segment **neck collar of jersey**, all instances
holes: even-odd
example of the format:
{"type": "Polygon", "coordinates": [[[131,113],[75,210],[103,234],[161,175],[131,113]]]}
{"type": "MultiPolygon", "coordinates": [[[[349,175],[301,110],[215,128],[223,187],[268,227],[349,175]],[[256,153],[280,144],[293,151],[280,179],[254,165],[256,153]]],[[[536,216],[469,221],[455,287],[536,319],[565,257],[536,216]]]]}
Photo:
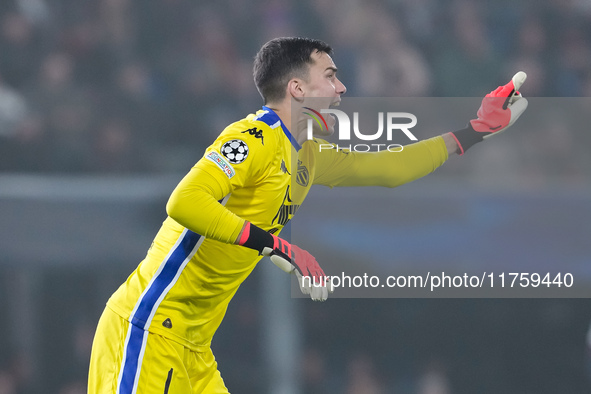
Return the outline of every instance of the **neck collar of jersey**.
{"type": "Polygon", "coordinates": [[[276,128],[279,122],[283,131],[286,136],[290,141],[293,147],[298,151],[301,149],[301,146],[293,136],[289,130],[278,115],[270,108],[266,106],[261,107],[266,113],[256,117],[256,120],[262,121],[268,125],[272,128],[276,128]]]}

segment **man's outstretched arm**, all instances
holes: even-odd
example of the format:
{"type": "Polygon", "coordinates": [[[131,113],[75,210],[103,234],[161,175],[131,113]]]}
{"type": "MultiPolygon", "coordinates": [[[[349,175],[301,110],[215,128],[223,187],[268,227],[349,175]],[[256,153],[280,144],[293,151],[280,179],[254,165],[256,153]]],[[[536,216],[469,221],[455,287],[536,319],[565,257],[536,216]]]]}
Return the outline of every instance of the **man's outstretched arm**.
{"type": "Polygon", "coordinates": [[[395,187],[413,181],[430,173],[443,164],[451,154],[463,155],[471,146],[505,130],[514,123],[527,107],[527,100],[521,96],[518,90],[526,79],[525,72],[518,72],[509,83],[496,89],[485,96],[477,113],[477,118],[470,121],[466,128],[405,146],[403,150],[396,152],[387,151],[360,153],[351,152],[344,154],[333,149],[325,150],[318,157],[319,170],[314,183],[330,186],[374,186],[395,187]]]}

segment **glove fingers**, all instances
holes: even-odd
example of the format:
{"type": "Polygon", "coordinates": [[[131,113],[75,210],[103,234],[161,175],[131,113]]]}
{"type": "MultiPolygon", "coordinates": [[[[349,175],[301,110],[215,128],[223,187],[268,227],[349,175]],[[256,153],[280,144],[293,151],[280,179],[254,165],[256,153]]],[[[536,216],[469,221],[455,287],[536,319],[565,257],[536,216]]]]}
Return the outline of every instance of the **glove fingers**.
{"type": "Polygon", "coordinates": [[[510,97],[512,93],[516,90],[513,85],[513,84],[512,80],[510,82],[496,90],[496,95],[495,93],[494,97],[510,97]]]}
{"type": "MultiPolygon", "coordinates": [[[[319,280],[320,279],[316,279],[316,283],[310,276],[304,280],[304,277],[296,270],[295,272],[301,292],[306,295],[310,295],[310,298],[314,301],[326,301],[328,298],[328,294],[334,290],[331,287],[329,291],[327,282],[324,286],[318,286],[319,280]]],[[[324,278],[321,279],[324,281],[324,278]]]]}
{"type": "Polygon", "coordinates": [[[514,94],[518,93],[518,91],[521,87],[525,81],[527,77],[526,73],[522,71],[518,71],[512,78],[510,82],[505,85],[494,91],[497,97],[508,97],[514,94]]]}
{"type": "Polygon", "coordinates": [[[520,97],[514,104],[509,107],[511,112],[511,116],[509,121],[507,125],[501,130],[497,132],[491,133],[483,136],[483,139],[487,139],[492,136],[497,135],[505,131],[518,119],[528,106],[528,102],[526,98],[520,97]]]}
{"type": "Polygon", "coordinates": [[[310,296],[313,301],[326,301],[328,297],[328,292],[326,287],[316,287],[314,286],[311,290],[310,296]]]}
{"type": "Polygon", "coordinates": [[[522,71],[518,71],[512,78],[513,85],[515,90],[518,91],[521,87],[525,81],[527,77],[526,73],[522,71]]]}
{"type": "Polygon", "coordinates": [[[319,265],[315,258],[308,252],[300,248],[295,245],[292,245],[293,263],[302,270],[303,275],[318,275],[324,277],[324,273],[322,269],[319,265]]]}
{"type": "Polygon", "coordinates": [[[509,106],[510,106],[515,102],[521,98],[523,97],[519,91],[516,91],[512,98],[509,101],[509,106]]]}
{"type": "Polygon", "coordinates": [[[485,96],[488,97],[508,97],[513,94],[519,94],[518,90],[519,90],[525,81],[527,77],[526,73],[522,71],[518,71],[506,85],[500,86],[485,96]]]}
{"type": "Polygon", "coordinates": [[[309,294],[312,300],[317,301],[325,301],[328,297],[328,293],[326,277],[324,272],[314,257],[308,252],[292,244],[292,249],[293,257],[292,262],[296,267],[295,271],[302,294],[309,294]]]}
{"type": "Polygon", "coordinates": [[[314,285],[311,289],[310,294],[310,296],[313,301],[317,301],[319,300],[321,296],[320,289],[319,287],[314,287],[314,285]]]}
{"type": "Polygon", "coordinates": [[[301,292],[306,295],[308,295],[311,293],[311,289],[312,287],[308,284],[308,280],[306,280],[306,284],[304,284],[304,280],[302,275],[296,270],[295,272],[301,292]]]}
{"type": "Polygon", "coordinates": [[[512,90],[507,92],[503,92],[505,97],[509,97],[502,108],[505,109],[510,105],[516,101],[521,95],[519,90],[525,81],[527,77],[526,72],[520,71],[513,76],[511,82],[504,86],[513,86],[512,90]]]}
{"type": "Polygon", "coordinates": [[[498,87],[494,90],[489,93],[485,96],[486,98],[493,97],[501,97],[502,95],[500,94],[501,90],[505,88],[506,84],[505,86],[500,86],[498,87]]]}
{"type": "Polygon", "coordinates": [[[509,125],[513,124],[526,109],[528,105],[528,100],[525,98],[521,97],[511,105],[510,109],[511,111],[511,119],[509,125]]]}
{"type": "Polygon", "coordinates": [[[327,287],[322,287],[321,290],[321,296],[320,301],[323,302],[327,300],[328,296],[328,291],[327,287]]]}

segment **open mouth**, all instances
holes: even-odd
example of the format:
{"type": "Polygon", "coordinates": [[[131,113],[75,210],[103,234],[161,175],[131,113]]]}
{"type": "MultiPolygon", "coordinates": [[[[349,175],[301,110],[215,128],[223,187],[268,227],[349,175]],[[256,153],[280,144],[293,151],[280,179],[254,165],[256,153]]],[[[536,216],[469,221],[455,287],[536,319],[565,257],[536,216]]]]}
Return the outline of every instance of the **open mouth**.
{"type": "Polygon", "coordinates": [[[340,104],[341,100],[339,97],[339,99],[332,102],[329,107],[331,108],[338,107],[340,104]]]}

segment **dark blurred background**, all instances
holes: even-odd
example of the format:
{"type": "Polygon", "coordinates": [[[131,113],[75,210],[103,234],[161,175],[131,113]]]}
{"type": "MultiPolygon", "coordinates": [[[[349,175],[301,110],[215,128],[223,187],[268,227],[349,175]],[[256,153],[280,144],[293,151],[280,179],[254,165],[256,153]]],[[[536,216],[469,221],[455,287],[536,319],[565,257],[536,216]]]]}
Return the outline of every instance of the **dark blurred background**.
{"type": "MultiPolygon", "coordinates": [[[[108,297],[137,265],[165,216],[164,205],[170,191],[225,126],[258,109],[262,103],[252,81],[252,60],[259,47],[273,37],[295,35],[320,38],[333,45],[340,78],[348,88],[347,96],[479,97],[506,81],[519,69],[529,74],[523,95],[538,97],[575,97],[583,113],[591,105],[591,0],[470,1],[402,0],[256,0],[252,1],[128,0],[1,0],[0,5],[0,349],[0,394],[56,393],[84,394],[90,349],[96,323],[108,297]]],[[[294,393],[406,393],[429,394],[468,393],[591,393],[591,365],[585,339],[591,316],[591,301],[582,299],[335,299],[321,305],[295,298],[289,301],[297,315],[301,349],[293,375],[298,378],[294,393]]],[[[451,160],[431,189],[423,183],[423,194],[481,186],[512,197],[513,187],[537,196],[552,196],[558,204],[591,202],[589,131],[550,123],[546,129],[512,134],[467,160],[451,160]]],[[[260,266],[240,289],[214,342],[214,351],[229,389],[236,393],[273,392],[265,330],[274,316],[261,306],[268,297],[260,266]]],[[[591,256],[576,257],[591,265],[591,256]]]]}

